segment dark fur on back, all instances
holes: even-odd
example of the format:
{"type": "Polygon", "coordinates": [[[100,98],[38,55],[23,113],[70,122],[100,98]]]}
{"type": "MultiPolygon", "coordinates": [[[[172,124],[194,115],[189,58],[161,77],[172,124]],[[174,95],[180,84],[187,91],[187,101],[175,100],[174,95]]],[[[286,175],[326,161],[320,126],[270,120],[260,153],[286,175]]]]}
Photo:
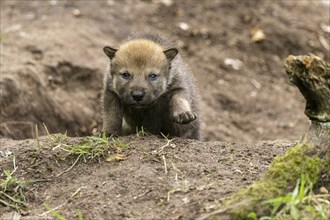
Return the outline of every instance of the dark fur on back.
{"type": "Polygon", "coordinates": [[[136,33],[132,33],[128,36],[127,41],[129,41],[139,39],[145,39],[150,40],[156,43],[161,45],[165,48],[170,48],[174,47],[174,44],[170,41],[166,39],[160,35],[159,34],[151,33],[138,32],[136,33]]]}

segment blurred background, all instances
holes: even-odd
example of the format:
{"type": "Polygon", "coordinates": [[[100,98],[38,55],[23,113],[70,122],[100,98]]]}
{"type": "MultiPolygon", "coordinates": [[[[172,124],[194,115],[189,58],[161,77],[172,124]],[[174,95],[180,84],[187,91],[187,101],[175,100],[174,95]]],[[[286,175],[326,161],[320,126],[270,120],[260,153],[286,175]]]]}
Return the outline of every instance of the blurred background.
{"type": "Polygon", "coordinates": [[[1,113],[0,136],[17,139],[34,138],[37,124],[39,135],[46,133],[45,126],[50,133],[67,131],[69,136],[85,136],[101,130],[102,123],[101,112],[101,99],[103,83],[103,73],[108,64],[108,59],[103,53],[102,48],[106,45],[117,46],[132,32],[155,32],[163,35],[174,42],[193,73],[201,93],[203,129],[205,140],[214,140],[234,142],[250,142],[279,139],[297,140],[308,127],[308,119],[304,115],[304,100],[297,88],[291,85],[284,69],[285,58],[290,54],[295,55],[313,53],[329,62],[330,56],[330,22],[329,1],[325,0],[151,0],[125,0],[83,1],[57,0],[29,1],[1,0],[1,27],[0,31],[1,51],[1,77],[0,81],[1,95],[0,107],[1,113]]]}

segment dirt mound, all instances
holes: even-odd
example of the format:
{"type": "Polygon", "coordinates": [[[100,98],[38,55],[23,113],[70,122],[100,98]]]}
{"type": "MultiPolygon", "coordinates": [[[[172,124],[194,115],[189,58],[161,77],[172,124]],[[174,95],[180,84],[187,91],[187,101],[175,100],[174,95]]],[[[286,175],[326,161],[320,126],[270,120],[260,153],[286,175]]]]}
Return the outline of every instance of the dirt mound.
{"type": "MultiPolygon", "coordinates": [[[[172,140],[169,145],[165,139],[153,136],[138,137],[131,136],[120,139],[120,143],[126,145],[128,149],[121,149],[121,154],[125,154],[126,160],[119,162],[106,162],[104,158],[92,160],[81,160],[70,169],[77,159],[77,156],[71,156],[62,161],[59,156],[60,146],[51,141],[49,137],[44,137],[39,140],[39,149],[36,140],[13,141],[4,139],[0,140],[0,146],[7,146],[6,148],[0,147],[0,152],[12,152],[15,156],[15,177],[21,180],[39,180],[35,183],[28,184],[29,192],[27,199],[29,206],[29,215],[22,219],[41,219],[51,216],[43,204],[47,204],[69,219],[75,219],[79,209],[85,219],[121,219],[125,218],[144,219],[194,219],[207,211],[213,210],[223,199],[240,188],[248,185],[261,176],[276,155],[282,154],[293,143],[282,141],[275,141],[261,142],[255,145],[214,142],[202,142],[179,139],[172,140]]],[[[2,168],[13,170],[13,158],[0,158],[2,168]]],[[[0,206],[0,219],[6,219],[13,215],[12,210],[0,206]]],[[[67,144],[76,145],[82,142],[82,138],[69,139],[61,142],[63,147],[67,144]]]]}
{"type": "MultiPolygon", "coordinates": [[[[283,68],[283,59],[290,54],[304,54],[310,52],[329,59],[329,52],[326,48],[329,34],[325,32],[329,14],[327,8],[314,1],[278,1],[274,3],[266,1],[210,1],[200,4],[188,1],[139,1],[132,4],[128,1],[53,1],[49,2],[33,1],[1,1],[1,72],[2,76],[1,83],[1,135],[18,139],[33,137],[33,128],[36,123],[40,128],[44,122],[51,132],[67,132],[71,135],[86,135],[101,128],[100,96],[102,88],[102,75],[108,61],[102,50],[103,46],[109,44],[115,46],[131,32],[148,30],[161,33],[176,42],[198,81],[202,96],[202,100],[204,128],[203,132],[206,140],[242,141],[252,141],[281,138],[296,139],[307,126],[303,114],[303,100],[295,88],[291,87],[283,68]],[[253,30],[259,33],[259,42],[254,42],[250,36],[253,30]],[[260,38],[261,31],[266,36],[260,38]]],[[[39,131],[44,134],[44,130],[39,131]]]]}
{"type": "MultiPolygon", "coordinates": [[[[87,52],[88,45],[91,41],[83,31],[72,33],[72,26],[48,27],[44,27],[45,22],[36,21],[34,27],[16,27],[20,30],[14,33],[9,30],[2,42],[1,57],[2,61],[1,72],[2,76],[0,85],[3,92],[1,98],[1,135],[17,139],[23,139],[29,137],[35,137],[35,124],[42,129],[44,123],[50,132],[67,132],[72,136],[91,134],[93,128],[100,124],[100,100],[102,85],[102,72],[97,66],[97,61],[90,64],[87,60],[94,56],[93,51],[87,52]],[[24,37],[16,36],[17,32],[24,35],[24,37]]],[[[44,128],[40,133],[45,133],[44,128]]],[[[94,44],[89,46],[94,47],[94,44]]]]}
{"type": "Polygon", "coordinates": [[[2,113],[8,121],[3,122],[1,132],[2,135],[14,138],[18,138],[35,137],[34,130],[34,122],[38,122],[41,127],[41,122],[45,123],[50,132],[59,131],[65,132],[67,129],[69,135],[74,136],[87,134],[96,125],[95,120],[96,113],[90,108],[86,107],[86,103],[90,105],[96,105],[97,94],[93,94],[97,88],[93,88],[93,83],[96,84],[99,80],[96,76],[96,71],[92,69],[75,66],[68,62],[61,62],[53,66],[45,66],[43,73],[48,77],[48,83],[41,79],[39,74],[30,68],[25,69],[17,74],[7,75],[3,76],[3,81],[2,88],[4,92],[3,97],[3,102],[1,103],[2,113]],[[88,100],[93,98],[96,101],[88,100]],[[79,100],[84,100],[84,102],[79,102],[79,100]]]}

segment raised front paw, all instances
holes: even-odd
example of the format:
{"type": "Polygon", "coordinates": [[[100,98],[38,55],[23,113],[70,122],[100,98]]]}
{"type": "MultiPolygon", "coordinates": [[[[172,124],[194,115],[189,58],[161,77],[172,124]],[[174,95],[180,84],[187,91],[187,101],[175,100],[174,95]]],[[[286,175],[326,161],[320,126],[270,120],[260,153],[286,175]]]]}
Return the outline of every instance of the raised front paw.
{"type": "Polygon", "coordinates": [[[182,124],[186,124],[190,123],[190,122],[195,120],[197,118],[195,114],[194,113],[190,111],[185,111],[187,112],[177,113],[173,113],[172,120],[177,123],[182,124]]]}

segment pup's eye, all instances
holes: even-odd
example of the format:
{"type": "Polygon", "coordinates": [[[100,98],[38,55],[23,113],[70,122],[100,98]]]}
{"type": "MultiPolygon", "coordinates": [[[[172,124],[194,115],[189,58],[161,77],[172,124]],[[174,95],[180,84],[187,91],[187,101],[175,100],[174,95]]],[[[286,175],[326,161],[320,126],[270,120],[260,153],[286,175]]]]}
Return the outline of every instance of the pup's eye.
{"type": "Polygon", "coordinates": [[[119,75],[123,76],[121,77],[125,79],[130,79],[130,74],[128,72],[124,72],[119,75]]]}
{"type": "Polygon", "coordinates": [[[149,80],[153,81],[157,79],[158,77],[159,76],[153,73],[149,74],[148,78],[149,76],[149,80]]]}

